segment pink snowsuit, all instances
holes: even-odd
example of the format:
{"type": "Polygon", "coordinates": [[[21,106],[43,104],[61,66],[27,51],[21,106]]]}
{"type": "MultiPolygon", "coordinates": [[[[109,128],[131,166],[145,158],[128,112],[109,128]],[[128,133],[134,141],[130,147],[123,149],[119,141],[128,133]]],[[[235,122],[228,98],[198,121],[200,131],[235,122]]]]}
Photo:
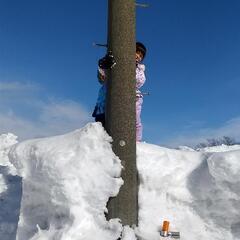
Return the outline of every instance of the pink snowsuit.
{"type": "MultiPolygon", "coordinates": [[[[143,64],[138,64],[140,63],[136,64],[136,141],[140,142],[142,139],[142,127],[141,118],[140,118],[143,100],[143,96],[140,91],[139,89],[142,87],[146,80],[144,70],[145,72],[145,65],[143,64]]],[[[98,108],[98,109],[102,109],[102,112],[97,112],[98,115],[100,113],[105,114],[105,95],[103,98],[102,95],[101,95],[103,91],[100,91],[100,95],[99,95],[97,104],[98,108]]],[[[98,69],[98,75],[101,74],[99,75],[105,76],[105,71],[101,69],[98,69]]]]}
{"type": "Polygon", "coordinates": [[[138,141],[138,142],[142,140],[142,129],[141,116],[140,118],[142,106],[143,100],[143,96],[140,91],[139,89],[142,87],[145,82],[146,79],[144,71],[145,71],[145,65],[143,64],[139,64],[139,62],[136,66],[136,141],[138,141]]]}

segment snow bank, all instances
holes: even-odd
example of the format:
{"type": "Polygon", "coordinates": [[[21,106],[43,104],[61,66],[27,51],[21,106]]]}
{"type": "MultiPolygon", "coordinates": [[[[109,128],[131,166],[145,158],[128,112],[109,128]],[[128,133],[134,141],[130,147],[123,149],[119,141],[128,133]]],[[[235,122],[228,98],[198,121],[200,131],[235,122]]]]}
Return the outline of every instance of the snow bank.
{"type": "Polygon", "coordinates": [[[14,135],[10,133],[8,134],[4,134],[0,135],[0,165],[3,166],[9,166],[12,170],[15,168],[11,168],[12,166],[9,161],[8,154],[11,146],[17,143],[17,136],[14,135]]]}
{"type": "Polygon", "coordinates": [[[121,236],[122,238],[120,239],[125,240],[137,240],[135,234],[134,230],[128,226],[124,226],[122,232],[122,236],[121,236]]]}
{"type": "Polygon", "coordinates": [[[172,231],[180,231],[182,240],[198,240],[206,239],[225,240],[223,239],[233,240],[240,239],[240,150],[233,150],[240,148],[234,147],[220,146],[219,149],[215,146],[215,152],[211,149],[207,149],[203,152],[199,152],[190,150],[176,150],[164,148],[148,144],[138,144],[138,166],[140,177],[139,202],[139,226],[137,233],[144,239],[159,239],[159,230],[161,225],[164,220],[170,220],[170,227],[172,231]]]}
{"type": "Polygon", "coordinates": [[[118,220],[114,219],[108,222],[105,218],[106,204],[110,196],[116,196],[123,182],[120,177],[121,169],[120,161],[113,153],[111,147],[111,139],[97,122],[68,134],[49,138],[31,140],[16,144],[16,137],[10,134],[0,136],[0,206],[0,239],[13,240],[17,229],[17,240],[117,240],[121,234],[122,240],[160,240],[159,231],[164,220],[170,220],[170,231],[180,232],[182,240],[198,240],[203,239],[226,240],[240,240],[240,146],[222,146],[204,149],[198,151],[182,146],[177,150],[144,143],[137,144],[137,165],[139,173],[139,225],[135,230],[127,226],[122,227],[118,220]],[[22,197],[19,226],[17,226],[21,195],[22,197]],[[13,175],[17,174],[23,178],[23,195],[21,191],[21,178],[13,175]],[[17,170],[11,167],[13,163],[17,170]]]}
{"type": "Polygon", "coordinates": [[[0,239],[7,240],[12,240],[16,238],[16,234],[19,216],[22,188],[22,183],[20,177],[16,176],[16,172],[14,167],[9,161],[8,154],[12,146],[17,143],[17,137],[12,134],[4,134],[0,136],[0,239]]]}
{"type": "Polygon", "coordinates": [[[122,229],[121,224],[116,220],[106,221],[104,213],[107,211],[106,204],[110,196],[115,196],[123,182],[120,177],[121,167],[120,161],[113,153],[111,147],[111,139],[99,124],[89,124],[82,129],[77,130],[68,134],[54,137],[26,141],[18,144],[13,147],[9,155],[10,160],[17,169],[19,175],[23,177],[23,191],[21,212],[17,236],[17,240],[26,240],[30,239],[39,240],[51,239],[64,240],[91,240],[95,239],[104,240],[117,239],[122,229]]]}
{"type": "Polygon", "coordinates": [[[199,151],[204,152],[209,152],[213,153],[218,152],[226,152],[236,150],[240,150],[240,145],[230,145],[232,146],[224,145],[225,144],[218,146],[208,147],[200,149],[199,150],[199,151]]]}

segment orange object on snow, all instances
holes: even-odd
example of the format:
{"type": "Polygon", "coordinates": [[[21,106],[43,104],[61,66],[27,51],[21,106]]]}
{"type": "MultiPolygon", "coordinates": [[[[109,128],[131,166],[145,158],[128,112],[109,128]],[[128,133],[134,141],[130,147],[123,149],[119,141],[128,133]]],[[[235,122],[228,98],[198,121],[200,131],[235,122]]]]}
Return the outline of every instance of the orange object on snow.
{"type": "Polygon", "coordinates": [[[169,231],[169,227],[170,223],[169,221],[164,221],[163,220],[162,231],[167,232],[169,231]]]}
{"type": "Polygon", "coordinates": [[[170,223],[169,221],[163,221],[162,230],[160,232],[160,236],[165,237],[169,237],[177,239],[181,238],[180,237],[180,232],[175,232],[169,231],[169,227],[170,223]]]}

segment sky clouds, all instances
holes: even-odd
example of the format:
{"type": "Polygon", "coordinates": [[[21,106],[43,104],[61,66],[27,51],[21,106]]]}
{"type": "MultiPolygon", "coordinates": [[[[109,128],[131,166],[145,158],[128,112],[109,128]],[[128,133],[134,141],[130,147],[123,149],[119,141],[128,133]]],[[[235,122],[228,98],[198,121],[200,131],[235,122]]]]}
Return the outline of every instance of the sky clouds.
{"type": "MultiPolygon", "coordinates": [[[[236,138],[238,134],[238,120],[232,118],[239,117],[240,83],[239,79],[240,73],[239,63],[240,59],[240,49],[239,45],[240,35],[239,27],[240,21],[240,1],[221,1],[221,5],[213,1],[198,1],[197,6],[195,1],[163,1],[156,1],[150,0],[154,6],[150,11],[137,12],[136,17],[137,24],[136,28],[137,38],[147,46],[148,54],[144,62],[146,66],[146,82],[141,91],[151,92],[150,96],[144,99],[142,115],[144,140],[151,143],[165,145],[169,144],[173,145],[194,145],[207,138],[219,135],[232,135],[236,138]]],[[[61,1],[56,9],[55,1],[33,1],[1,1],[0,19],[4,26],[1,30],[0,45],[0,111],[5,127],[0,126],[0,131],[13,130],[20,131],[19,127],[11,126],[17,123],[31,129],[24,131],[36,136],[44,135],[48,131],[52,134],[82,126],[84,119],[94,120],[90,116],[95,104],[99,87],[96,74],[98,59],[104,56],[106,48],[93,48],[91,42],[96,41],[105,42],[107,33],[107,5],[97,0],[91,1],[92,5],[85,1],[61,1]],[[19,11],[13,11],[13,2],[15,7],[19,11]],[[92,16],[89,20],[89,11],[92,16]],[[11,121],[14,117],[15,123],[11,121]]]]}
{"type": "MultiPolygon", "coordinates": [[[[40,85],[28,82],[23,83],[19,82],[0,82],[0,134],[11,132],[19,137],[19,140],[21,140],[39,137],[51,136],[68,132],[82,127],[88,122],[92,121],[91,114],[86,108],[79,103],[68,99],[57,99],[53,96],[49,97],[50,94],[40,85]]],[[[233,137],[236,141],[240,141],[240,116],[237,117],[226,122],[219,127],[209,128],[203,128],[204,124],[201,122],[193,122],[167,139],[164,139],[164,145],[175,147],[182,145],[195,146],[200,142],[204,142],[209,138],[216,138],[224,136],[233,137]]],[[[156,126],[155,131],[159,131],[160,128],[156,126]]]]}
{"type": "Polygon", "coordinates": [[[42,137],[55,135],[65,133],[76,129],[82,127],[86,122],[90,121],[88,112],[84,109],[81,105],[71,101],[67,101],[65,102],[57,102],[45,103],[41,105],[38,110],[38,117],[34,120],[30,118],[25,114],[24,116],[17,114],[12,110],[8,112],[0,113],[0,132],[1,134],[10,132],[18,136],[20,140],[38,137],[42,137]],[[70,112],[74,115],[69,115],[70,112]]]}
{"type": "Polygon", "coordinates": [[[30,91],[39,90],[40,88],[40,86],[34,83],[26,82],[25,83],[19,82],[0,82],[0,92],[7,91],[9,92],[14,91],[30,91]]]}
{"type": "Polygon", "coordinates": [[[49,136],[64,133],[82,127],[85,123],[90,121],[90,115],[86,109],[79,103],[69,100],[64,99],[58,100],[52,97],[45,98],[41,93],[43,89],[39,86],[32,83],[8,82],[0,82],[0,123],[0,134],[11,132],[19,137],[19,140],[27,139],[31,138],[49,136]],[[24,97],[27,96],[27,103],[24,97]],[[39,94],[33,94],[37,92],[39,94]]]}
{"type": "Polygon", "coordinates": [[[229,120],[223,124],[219,127],[209,128],[192,128],[185,131],[179,133],[167,140],[167,145],[169,145],[175,147],[182,145],[192,146],[193,147],[200,143],[201,142],[206,142],[206,139],[217,138],[225,136],[231,137],[235,139],[235,141],[239,142],[240,140],[240,116],[237,117],[229,120]]]}

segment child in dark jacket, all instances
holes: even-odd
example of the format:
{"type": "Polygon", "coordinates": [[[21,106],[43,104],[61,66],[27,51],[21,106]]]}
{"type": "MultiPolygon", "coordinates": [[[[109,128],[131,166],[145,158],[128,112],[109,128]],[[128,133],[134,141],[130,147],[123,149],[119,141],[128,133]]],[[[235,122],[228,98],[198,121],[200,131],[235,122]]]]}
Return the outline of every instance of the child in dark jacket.
{"type": "MultiPolygon", "coordinates": [[[[140,90],[140,89],[143,85],[144,84],[146,79],[145,76],[145,65],[141,63],[144,58],[146,53],[146,49],[144,45],[142,43],[138,42],[136,44],[136,141],[139,142],[142,140],[142,129],[141,116],[140,118],[143,100],[143,96],[140,90]]],[[[97,102],[94,111],[92,115],[94,117],[96,122],[101,122],[104,127],[105,125],[105,116],[106,94],[106,74],[105,70],[99,67],[98,70],[98,79],[100,83],[101,84],[102,84],[101,88],[99,90],[97,102]]]]}

